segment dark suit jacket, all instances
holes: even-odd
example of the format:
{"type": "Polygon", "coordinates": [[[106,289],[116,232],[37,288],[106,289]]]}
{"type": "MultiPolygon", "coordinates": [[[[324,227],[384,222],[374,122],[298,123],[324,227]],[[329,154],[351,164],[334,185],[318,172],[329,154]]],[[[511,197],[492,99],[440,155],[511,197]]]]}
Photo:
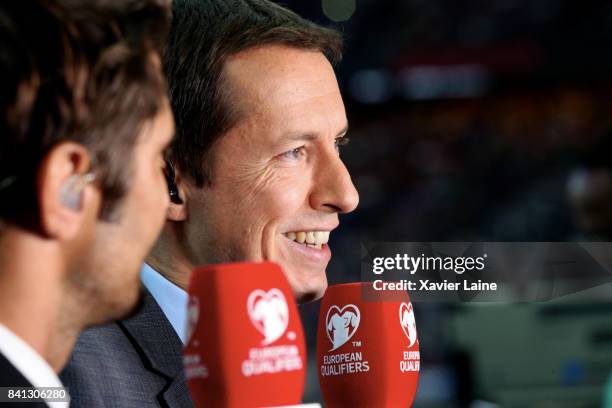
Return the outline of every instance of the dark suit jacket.
{"type": "Polygon", "coordinates": [[[65,386],[69,387],[72,408],[96,408],[100,407],[125,408],[147,408],[152,407],[193,408],[182,364],[182,343],[173,328],[152,296],[145,289],[142,304],[137,314],[126,320],[86,330],[80,336],[69,362],[60,376],[65,386]]]}
{"type": "MultiPolygon", "coordinates": [[[[32,384],[14,367],[10,361],[8,361],[4,355],[0,353],[0,387],[32,387],[32,384]]],[[[13,408],[48,408],[48,405],[44,402],[27,402],[16,403],[0,402],[0,407],[13,408]]]]}

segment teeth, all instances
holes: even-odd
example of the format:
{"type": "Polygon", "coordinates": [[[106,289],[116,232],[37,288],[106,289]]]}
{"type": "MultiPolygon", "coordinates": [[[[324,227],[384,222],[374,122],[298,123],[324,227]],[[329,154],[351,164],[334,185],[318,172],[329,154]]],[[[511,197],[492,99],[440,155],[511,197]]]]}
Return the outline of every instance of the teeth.
{"type": "MultiPolygon", "coordinates": [[[[321,231],[317,231],[313,233],[313,238],[315,243],[323,243],[324,240],[325,232],[321,231]]],[[[327,242],[327,241],[328,240],[324,241],[327,242]]]]}
{"type": "Polygon", "coordinates": [[[306,239],[306,233],[304,232],[297,232],[296,234],[296,238],[297,242],[302,243],[304,243],[306,239]]]}
{"type": "Polygon", "coordinates": [[[302,244],[319,249],[320,249],[323,244],[327,244],[329,239],[330,231],[310,231],[306,232],[300,231],[298,232],[291,232],[285,233],[285,236],[290,239],[302,244]]]}
{"type": "Polygon", "coordinates": [[[306,243],[311,244],[315,244],[315,239],[314,232],[310,231],[306,233],[306,243]]]}

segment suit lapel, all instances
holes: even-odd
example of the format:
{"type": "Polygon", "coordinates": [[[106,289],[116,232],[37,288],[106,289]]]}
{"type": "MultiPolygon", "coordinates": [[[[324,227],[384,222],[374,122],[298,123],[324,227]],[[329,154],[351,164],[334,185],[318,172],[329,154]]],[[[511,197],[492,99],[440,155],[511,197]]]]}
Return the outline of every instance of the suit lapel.
{"type": "Polygon", "coordinates": [[[149,292],[143,287],[143,296],[141,306],[136,315],[128,319],[118,322],[119,325],[130,340],[141,357],[146,368],[159,376],[163,377],[168,382],[157,398],[164,400],[169,407],[191,407],[192,405],[182,367],[182,343],[161,309],[149,292]]]}

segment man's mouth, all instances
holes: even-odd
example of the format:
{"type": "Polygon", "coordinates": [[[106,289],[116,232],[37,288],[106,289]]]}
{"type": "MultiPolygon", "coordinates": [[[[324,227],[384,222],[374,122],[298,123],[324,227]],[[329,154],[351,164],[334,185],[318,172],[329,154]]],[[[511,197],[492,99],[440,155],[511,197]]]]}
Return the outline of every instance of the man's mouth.
{"type": "Polygon", "coordinates": [[[282,234],[287,238],[296,242],[312,248],[321,249],[323,244],[327,244],[329,239],[330,231],[296,231],[294,232],[289,232],[282,234]]]}

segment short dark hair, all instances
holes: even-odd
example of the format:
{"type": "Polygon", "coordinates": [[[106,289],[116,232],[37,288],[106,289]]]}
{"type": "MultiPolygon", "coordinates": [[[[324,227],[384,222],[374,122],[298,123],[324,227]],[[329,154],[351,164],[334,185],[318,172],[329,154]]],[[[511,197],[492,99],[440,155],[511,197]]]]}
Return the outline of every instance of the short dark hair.
{"type": "Polygon", "coordinates": [[[230,107],[229,95],[224,86],[223,71],[224,64],[228,57],[246,49],[267,45],[281,45],[322,52],[333,66],[341,60],[342,37],[336,30],[325,28],[302,18],[293,12],[267,0],[174,0],[173,5],[173,18],[163,59],[176,125],[176,135],[171,151],[171,158],[183,172],[191,178],[199,188],[211,180],[209,153],[210,148],[217,139],[235,125],[237,120],[230,107]]]}
{"type": "Polygon", "coordinates": [[[142,125],[156,115],[167,95],[167,89],[159,62],[155,62],[155,53],[160,54],[169,24],[170,5],[167,0],[107,0],[95,2],[84,2],[76,0],[20,0],[4,2],[0,5],[0,80],[3,91],[0,96],[0,217],[8,221],[32,223],[31,212],[37,209],[34,181],[41,161],[54,146],[64,141],[72,141],[83,144],[92,156],[92,169],[101,188],[103,200],[100,217],[108,219],[128,188],[131,158],[142,125]]]}

